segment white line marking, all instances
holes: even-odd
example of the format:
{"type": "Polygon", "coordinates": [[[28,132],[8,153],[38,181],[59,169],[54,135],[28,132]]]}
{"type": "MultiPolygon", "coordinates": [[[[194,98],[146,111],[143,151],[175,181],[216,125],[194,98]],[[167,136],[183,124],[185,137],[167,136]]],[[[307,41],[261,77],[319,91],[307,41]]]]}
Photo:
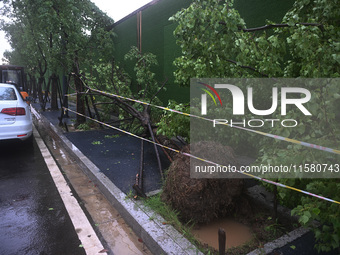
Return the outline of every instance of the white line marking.
{"type": "MultiPolygon", "coordinates": [[[[60,195],[70,217],[74,227],[83,246],[87,255],[92,255],[97,254],[104,249],[104,248],[95,232],[77,201],[73,195],[71,190],[62,174],[59,169],[56,163],[34,125],[34,136],[51,175],[60,195]]],[[[108,254],[106,253],[100,253],[103,254],[108,254]]]]}

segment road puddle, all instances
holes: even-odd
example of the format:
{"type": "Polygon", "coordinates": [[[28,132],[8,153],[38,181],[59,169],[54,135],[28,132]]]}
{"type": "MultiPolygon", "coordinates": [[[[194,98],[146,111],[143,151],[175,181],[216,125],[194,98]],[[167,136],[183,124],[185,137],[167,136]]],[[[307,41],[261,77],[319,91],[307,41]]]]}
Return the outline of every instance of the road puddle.
{"type": "Polygon", "coordinates": [[[226,234],[226,248],[235,247],[243,244],[252,239],[252,234],[250,229],[246,226],[231,219],[220,219],[207,224],[200,224],[196,225],[192,232],[197,239],[203,244],[207,244],[212,247],[218,250],[218,229],[221,228],[225,230],[226,234]]]}

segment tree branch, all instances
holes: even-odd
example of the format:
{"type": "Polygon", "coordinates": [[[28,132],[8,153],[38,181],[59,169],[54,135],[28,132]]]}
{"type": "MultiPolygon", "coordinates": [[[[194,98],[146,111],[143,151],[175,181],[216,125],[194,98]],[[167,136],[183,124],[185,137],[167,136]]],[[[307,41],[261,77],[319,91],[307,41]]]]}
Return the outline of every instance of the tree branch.
{"type": "Polygon", "coordinates": [[[134,117],[138,119],[142,119],[142,116],[140,112],[138,111],[133,107],[119,98],[108,94],[100,91],[101,90],[94,89],[90,87],[80,78],[80,79],[82,82],[84,87],[90,91],[97,93],[97,94],[105,96],[112,99],[118,103],[118,106],[128,113],[132,115],[134,117]],[[124,107],[124,108],[122,107],[123,105],[124,107]]]}
{"type": "MultiPolygon", "coordinates": [[[[291,25],[287,24],[269,24],[264,26],[252,28],[247,29],[239,27],[238,30],[242,30],[244,32],[253,32],[270,29],[275,28],[289,27],[291,25]]],[[[319,27],[321,31],[324,31],[324,27],[323,24],[317,23],[296,23],[295,26],[298,25],[310,26],[314,26],[319,27]]],[[[219,24],[223,25],[227,25],[226,24],[225,22],[219,22],[219,24]]]]}
{"type": "Polygon", "coordinates": [[[168,78],[166,78],[166,79],[163,83],[161,87],[159,89],[153,96],[150,100],[149,104],[150,103],[151,104],[154,99],[160,92],[164,87],[166,84],[168,80],[168,78]]]}
{"type": "MultiPolygon", "coordinates": [[[[249,66],[240,65],[238,66],[244,69],[248,69],[258,73],[263,76],[265,77],[269,77],[270,76],[259,71],[253,67],[249,66]]],[[[225,60],[227,61],[236,65],[237,65],[237,62],[233,60],[227,59],[225,60]]]]}

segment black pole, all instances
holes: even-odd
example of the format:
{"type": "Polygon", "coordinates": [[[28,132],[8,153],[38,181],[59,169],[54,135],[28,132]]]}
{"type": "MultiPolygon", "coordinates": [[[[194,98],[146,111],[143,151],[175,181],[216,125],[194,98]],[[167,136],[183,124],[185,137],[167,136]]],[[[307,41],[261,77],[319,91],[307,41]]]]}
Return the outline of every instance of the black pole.
{"type": "Polygon", "coordinates": [[[144,162],[144,142],[145,141],[141,140],[141,156],[140,160],[139,177],[139,182],[138,184],[142,191],[143,191],[143,178],[144,162]]]}
{"type": "Polygon", "coordinates": [[[143,190],[143,179],[144,161],[144,143],[142,139],[141,142],[141,152],[140,163],[139,172],[136,176],[136,182],[133,186],[133,188],[136,192],[137,196],[144,197],[142,198],[147,198],[147,197],[143,190]]]}
{"type": "Polygon", "coordinates": [[[162,172],[162,167],[159,154],[158,148],[156,144],[155,138],[151,125],[149,120],[148,125],[148,127],[150,134],[152,138],[152,140],[154,143],[154,147],[156,154],[158,165],[162,181],[164,181],[163,170],[162,172]]]}
{"type": "Polygon", "coordinates": [[[219,250],[219,255],[225,255],[226,245],[226,234],[224,230],[225,229],[219,228],[218,232],[218,236],[219,250]]]}
{"type": "Polygon", "coordinates": [[[278,212],[277,214],[278,206],[278,201],[277,196],[278,194],[277,187],[278,186],[274,185],[274,192],[273,190],[274,195],[274,199],[273,203],[274,209],[273,207],[274,211],[274,216],[273,218],[275,223],[277,222],[278,212]]]}

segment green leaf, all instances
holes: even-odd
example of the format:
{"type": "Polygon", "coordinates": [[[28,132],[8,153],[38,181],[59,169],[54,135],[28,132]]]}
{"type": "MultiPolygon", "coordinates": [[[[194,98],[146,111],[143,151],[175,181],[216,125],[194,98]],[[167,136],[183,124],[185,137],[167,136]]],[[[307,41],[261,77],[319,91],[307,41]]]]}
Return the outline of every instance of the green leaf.
{"type": "Polygon", "coordinates": [[[319,208],[313,208],[312,211],[313,214],[318,215],[319,215],[321,211],[320,210],[319,208]]]}
{"type": "Polygon", "coordinates": [[[299,218],[299,222],[303,224],[304,225],[309,221],[309,217],[305,216],[307,215],[303,215],[299,218]]]}
{"type": "Polygon", "coordinates": [[[305,211],[304,214],[307,218],[308,216],[308,219],[311,218],[311,213],[309,211],[305,211]]]}
{"type": "Polygon", "coordinates": [[[334,248],[339,247],[339,235],[333,234],[332,237],[335,243],[335,244],[334,248]]]}

